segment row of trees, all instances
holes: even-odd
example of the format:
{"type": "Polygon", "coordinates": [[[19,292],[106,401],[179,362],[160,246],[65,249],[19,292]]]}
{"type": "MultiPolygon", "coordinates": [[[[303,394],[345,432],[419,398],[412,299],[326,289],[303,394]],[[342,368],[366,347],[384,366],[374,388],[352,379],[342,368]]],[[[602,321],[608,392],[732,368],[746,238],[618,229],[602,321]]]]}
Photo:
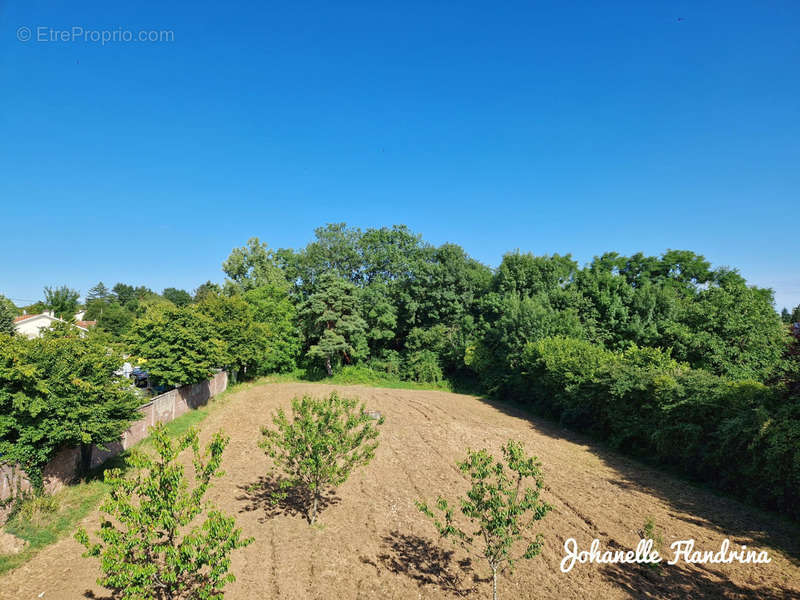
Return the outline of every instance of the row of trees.
{"type": "MultiPolygon", "coordinates": [[[[618,352],[629,345],[670,349],[673,359],[736,380],[775,381],[790,367],[785,358],[789,337],[783,322],[793,317],[785,310],[782,318],[773,311],[771,290],[752,287],[734,270],[712,267],[703,257],[687,251],[669,251],[661,256],[603,254],[581,269],[569,256],[536,256],[515,252],[506,255],[495,271],[472,259],[454,243],[434,248],[404,226],[363,231],[337,223],[316,230],[315,240],[300,250],[281,249],[274,252],[254,237],[244,247],[234,249],[222,267],[228,278],[222,286],[207,281],[194,294],[168,287],[161,296],[146,288],[117,283],[110,291],[101,282],[86,294],[86,320],[98,320],[98,329],[117,342],[143,337],[141,321],[151,325],[157,314],[180,315],[174,309],[188,309],[186,321],[197,320],[199,336],[208,334],[192,306],[216,321],[221,315],[249,333],[235,341],[233,331],[225,331],[225,341],[240,349],[233,351],[236,367],[251,374],[295,368],[322,369],[329,375],[345,366],[359,365],[397,377],[421,380],[475,376],[490,390],[501,394],[525,344],[554,334],[578,338],[618,352]],[[268,343],[282,348],[268,359],[254,347],[268,343]]],[[[78,293],[64,287],[45,290],[46,306],[55,307],[57,314],[72,315],[77,307],[78,293]]]]}
{"type": "Polygon", "coordinates": [[[270,372],[291,368],[299,345],[288,297],[276,298],[263,289],[229,297],[211,292],[199,302],[180,307],[170,303],[153,304],[141,317],[135,319],[122,337],[96,328],[84,336],[67,322],[57,324],[38,338],[28,339],[22,336],[0,333],[0,464],[20,466],[38,493],[42,491],[44,468],[62,446],[79,446],[82,451],[82,471],[88,470],[92,446],[117,441],[124,430],[140,416],[137,409],[144,401],[128,380],[114,374],[127,359],[146,367],[156,388],[186,385],[206,380],[219,368],[228,369],[232,375],[270,372]]]}

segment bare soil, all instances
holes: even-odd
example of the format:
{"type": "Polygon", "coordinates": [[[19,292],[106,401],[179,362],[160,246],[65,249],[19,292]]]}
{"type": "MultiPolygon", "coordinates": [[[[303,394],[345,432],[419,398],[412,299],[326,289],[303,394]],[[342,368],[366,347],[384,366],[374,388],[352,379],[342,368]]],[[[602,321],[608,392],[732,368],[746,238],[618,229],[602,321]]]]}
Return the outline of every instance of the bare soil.
{"type": "MultiPolygon", "coordinates": [[[[544,496],[555,508],[538,527],[546,538],[542,556],[520,563],[514,573],[500,578],[501,599],[554,598],[800,598],[800,529],[797,525],[704,490],[606,450],[585,439],[498,403],[450,393],[336,386],[342,393],[359,398],[386,417],[375,461],[358,472],[325,501],[318,527],[310,527],[299,508],[291,502],[275,508],[266,503],[269,461],[257,446],[262,425],[271,423],[270,414],[303,393],[324,394],[334,387],[314,384],[266,384],[230,396],[201,423],[203,441],[220,428],[233,437],[224,459],[225,476],[217,481],[210,494],[219,507],[233,516],[255,543],[233,555],[233,570],[238,580],[227,588],[227,600],[284,599],[435,599],[492,597],[487,567],[446,543],[439,544],[434,527],[414,508],[415,499],[434,501],[439,492],[452,498],[466,490],[466,481],[455,465],[468,448],[487,448],[495,454],[508,438],[518,439],[543,462],[546,487],[544,496]],[[567,575],[559,571],[565,540],[573,536],[584,549],[597,537],[603,548],[635,548],[639,538],[637,531],[652,516],[666,543],[693,538],[699,550],[718,550],[723,539],[770,553],[771,564],[665,565],[660,574],[642,566],[579,564],[567,575]]],[[[109,593],[94,582],[99,575],[99,561],[81,558],[81,547],[69,537],[47,548],[29,562],[0,579],[0,598],[9,600],[107,598],[109,593]]],[[[84,524],[96,529],[100,517],[95,512],[84,524]]]]}
{"type": "Polygon", "coordinates": [[[6,532],[0,527],[0,554],[17,554],[24,548],[27,543],[26,541],[6,532]]]}

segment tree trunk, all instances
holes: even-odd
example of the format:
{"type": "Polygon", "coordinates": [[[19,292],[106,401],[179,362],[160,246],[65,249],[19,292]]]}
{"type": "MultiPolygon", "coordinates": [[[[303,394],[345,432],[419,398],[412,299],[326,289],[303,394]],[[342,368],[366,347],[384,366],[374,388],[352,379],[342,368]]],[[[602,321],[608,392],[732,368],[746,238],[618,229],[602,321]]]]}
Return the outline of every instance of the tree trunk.
{"type": "Polygon", "coordinates": [[[326,356],[326,360],[325,364],[328,377],[333,376],[331,363],[330,356],[326,356]]]}
{"type": "Polygon", "coordinates": [[[497,600],[498,596],[497,595],[497,571],[496,567],[492,567],[493,573],[493,583],[492,581],[493,589],[493,600],[497,600]]]}
{"type": "Polygon", "coordinates": [[[318,501],[319,495],[317,490],[315,490],[314,495],[312,509],[311,513],[310,524],[313,525],[316,519],[318,507],[318,501]]]}
{"type": "Polygon", "coordinates": [[[81,443],[80,448],[80,456],[79,473],[81,477],[85,477],[88,473],[91,467],[92,452],[93,448],[91,444],[81,443]]]}

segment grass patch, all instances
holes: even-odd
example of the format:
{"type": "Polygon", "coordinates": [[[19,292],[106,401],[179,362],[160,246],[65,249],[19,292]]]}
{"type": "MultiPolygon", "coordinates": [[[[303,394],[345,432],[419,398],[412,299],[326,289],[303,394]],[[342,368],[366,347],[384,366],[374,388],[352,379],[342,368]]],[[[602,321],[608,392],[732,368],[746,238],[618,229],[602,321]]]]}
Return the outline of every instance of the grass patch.
{"type": "Polygon", "coordinates": [[[52,495],[56,507],[54,512],[29,520],[18,514],[7,523],[4,530],[28,542],[26,546],[20,553],[11,555],[0,555],[0,575],[21,565],[29,560],[43,548],[72,533],[79,522],[83,519],[97,506],[108,491],[108,486],[100,480],[95,480],[73,486],[69,486],[52,495]]]}
{"type": "Polygon", "coordinates": [[[288,383],[309,382],[339,385],[363,385],[373,387],[396,389],[423,390],[431,390],[453,392],[474,393],[474,390],[466,391],[465,386],[446,380],[438,382],[425,382],[405,381],[393,375],[376,371],[363,367],[347,366],[330,377],[310,373],[303,369],[298,369],[288,373],[274,374],[258,379],[255,383],[288,383]]]}
{"type": "MultiPolygon", "coordinates": [[[[3,530],[29,542],[19,554],[7,555],[0,554],[0,574],[5,573],[25,563],[45,547],[68,535],[72,535],[80,522],[95,509],[99,506],[109,489],[103,480],[104,472],[110,468],[125,468],[125,459],[129,452],[123,452],[92,471],[85,481],[68,486],[50,496],[55,509],[51,512],[31,510],[22,510],[6,523],[3,530]]],[[[169,438],[176,438],[204,420],[208,414],[224,403],[227,396],[258,384],[258,380],[232,385],[224,392],[211,399],[207,405],[186,413],[165,425],[169,438]]],[[[153,447],[149,437],[134,446],[138,449],[148,450],[153,447]]]]}

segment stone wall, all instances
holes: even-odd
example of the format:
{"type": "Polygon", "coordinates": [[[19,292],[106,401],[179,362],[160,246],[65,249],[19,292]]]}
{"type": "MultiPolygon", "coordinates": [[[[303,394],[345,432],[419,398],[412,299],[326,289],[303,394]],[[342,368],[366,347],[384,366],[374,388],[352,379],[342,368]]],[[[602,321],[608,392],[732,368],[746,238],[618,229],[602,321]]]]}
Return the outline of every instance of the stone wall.
{"type": "MultiPolygon", "coordinates": [[[[207,381],[174,389],[155,397],[149,402],[139,408],[142,418],[132,424],[122,435],[120,441],[106,445],[106,451],[93,445],[91,463],[93,467],[101,464],[144,439],[150,426],[171,421],[189,411],[207,404],[208,400],[226,389],[228,384],[228,373],[222,370],[207,381]]],[[[80,448],[62,448],[46,466],[43,473],[45,489],[49,492],[55,492],[74,479],[78,470],[80,455],[80,448]]],[[[7,498],[19,487],[22,491],[30,489],[30,484],[20,469],[6,465],[0,465],[0,500],[7,498]]]]}

